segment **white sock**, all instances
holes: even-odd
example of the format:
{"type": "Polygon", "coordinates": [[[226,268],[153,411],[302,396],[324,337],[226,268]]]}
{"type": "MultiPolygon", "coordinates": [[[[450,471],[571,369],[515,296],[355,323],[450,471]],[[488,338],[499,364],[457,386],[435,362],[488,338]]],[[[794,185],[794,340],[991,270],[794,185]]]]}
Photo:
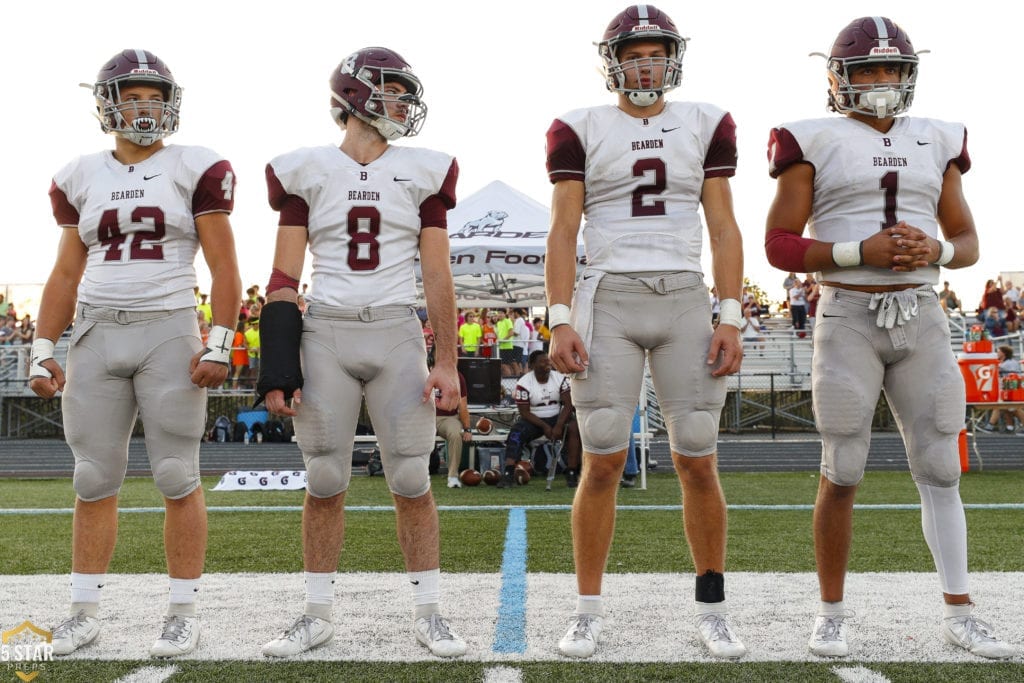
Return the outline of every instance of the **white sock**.
{"type": "Polygon", "coordinates": [[[576,611],[578,615],[586,614],[599,616],[603,615],[602,595],[578,595],[576,611]]]}
{"type": "Polygon", "coordinates": [[[718,614],[723,615],[727,614],[727,604],[725,600],[714,603],[706,603],[698,601],[695,601],[695,616],[701,616],[707,614],[718,614]]]}
{"type": "Polygon", "coordinates": [[[101,590],[106,581],[106,574],[87,574],[71,572],[71,613],[76,614],[80,611],[84,611],[86,615],[95,618],[100,600],[101,590]]]}
{"type": "Polygon", "coordinates": [[[412,588],[415,619],[423,618],[439,613],[440,592],[439,585],[440,569],[436,569],[414,572],[408,572],[409,581],[412,588]]]}
{"type": "Polygon", "coordinates": [[[973,613],[974,603],[960,604],[953,604],[943,603],[943,617],[946,619],[969,616],[973,613]]]}
{"type": "Polygon", "coordinates": [[[819,616],[841,616],[846,612],[843,600],[836,602],[821,601],[818,613],[819,616]]]}
{"type": "Polygon", "coordinates": [[[199,587],[200,579],[176,579],[172,577],[169,580],[169,599],[168,616],[196,616],[196,600],[199,587]]]}
{"type": "Polygon", "coordinates": [[[959,493],[958,484],[951,487],[937,487],[926,484],[916,483],[921,498],[922,520],[922,527],[925,539],[933,557],[943,592],[954,595],[968,594],[967,549],[967,533],[964,509],[959,493]]]}
{"type": "Polygon", "coordinates": [[[336,577],[336,572],[304,572],[306,591],[306,602],[304,614],[316,617],[330,621],[334,595],[334,585],[336,577]]]}

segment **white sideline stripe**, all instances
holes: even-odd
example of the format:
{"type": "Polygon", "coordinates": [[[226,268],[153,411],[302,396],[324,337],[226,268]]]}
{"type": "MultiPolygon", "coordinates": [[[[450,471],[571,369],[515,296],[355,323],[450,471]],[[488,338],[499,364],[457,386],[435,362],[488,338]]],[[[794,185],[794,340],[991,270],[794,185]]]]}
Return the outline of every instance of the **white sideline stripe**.
{"type": "MultiPolygon", "coordinates": [[[[508,511],[514,509],[524,509],[528,511],[571,511],[571,504],[548,504],[532,505],[502,504],[498,505],[438,505],[437,510],[451,512],[508,511]]],[[[813,511],[813,504],[731,504],[726,507],[734,511],[813,511]]],[[[302,512],[302,506],[207,506],[207,512],[302,512]]],[[[0,508],[0,515],[30,515],[72,514],[74,507],[60,508],[0,508]]],[[[867,511],[920,510],[920,504],[855,504],[853,509],[867,511]]],[[[1024,510],[1024,503],[964,503],[965,510],[1024,510]]],[[[681,511],[681,505],[620,505],[615,508],[622,512],[637,511],[681,511]]],[[[346,512],[390,512],[394,510],[393,506],[346,506],[346,512]]],[[[164,513],[164,507],[121,507],[118,512],[127,514],[144,513],[164,513]]]]}
{"type": "Polygon", "coordinates": [[[837,667],[832,667],[832,671],[845,683],[891,683],[890,679],[879,673],[861,666],[849,667],[837,667]]]}
{"type": "MultiPolygon", "coordinates": [[[[939,633],[943,601],[936,573],[876,573],[849,573],[846,582],[846,607],[856,612],[850,635],[853,661],[868,667],[878,662],[979,662],[984,661],[946,643],[939,633]]],[[[693,628],[692,575],[682,572],[650,574],[609,573],[604,578],[605,621],[601,646],[589,661],[605,663],[713,662],[693,628]]],[[[502,575],[496,573],[443,573],[440,584],[444,614],[470,647],[465,660],[515,667],[525,662],[567,661],[558,654],[557,643],[576,604],[576,582],[573,573],[526,573],[524,653],[493,653],[502,575]]],[[[221,573],[204,575],[198,605],[203,631],[203,642],[183,661],[264,661],[260,646],[288,626],[302,609],[304,588],[302,572],[269,574],[221,573]]],[[[335,589],[335,637],[330,643],[294,658],[298,661],[438,662],[413,636],[408,581],[406,573],[339,573],[335,589]]],[[[815,573],[732,573],[727,574],[730,620],[750,651],[743,662],[826,662],[808,653],[807,638],[820,603],[815,573]]],[[[161,623],[167,600],[167,576],[160,574],[108,574],[100,610],[104,630],[97,642],[68,656],[67,660],[148,661],[148,649],[161,623]]],[[[68,574],[0,575],[4,599],[0,601],[0,630],[12,628],[27,620],[47,629],[67,614],[68,574]]],[[[979,617],[991,623],[1002,640],[1024,643],[1024,618],[1018,601],[1006,597],[1024,594],[1024,572],[980,572],[971,576],[971,592],[979,617]]]]}
{"type": "Polygon", "coordinates": [[[522,683],[522,670],[517,668],[500,666],[488,668],[484,670],[483,683],[522,683]]]}
{"type": "Polygon", "coordinates": [[[114,683],[162,683],[168,679],[178,671],[177,666],[147,666],[136,670],[116,680],[114,683]]]}

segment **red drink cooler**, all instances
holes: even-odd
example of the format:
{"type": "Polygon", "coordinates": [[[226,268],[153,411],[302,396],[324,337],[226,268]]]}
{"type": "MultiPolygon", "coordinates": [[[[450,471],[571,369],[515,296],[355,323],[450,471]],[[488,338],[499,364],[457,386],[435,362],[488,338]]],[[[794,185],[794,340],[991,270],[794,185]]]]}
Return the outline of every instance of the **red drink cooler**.
{"type": "Polygon", "coordinates": [[[958,355],[958,363],[965,382],[966,398],[967,403],[990,402],[997,402],[1000,396],[999,363],[997,353],[965,353],[958,355]]]}

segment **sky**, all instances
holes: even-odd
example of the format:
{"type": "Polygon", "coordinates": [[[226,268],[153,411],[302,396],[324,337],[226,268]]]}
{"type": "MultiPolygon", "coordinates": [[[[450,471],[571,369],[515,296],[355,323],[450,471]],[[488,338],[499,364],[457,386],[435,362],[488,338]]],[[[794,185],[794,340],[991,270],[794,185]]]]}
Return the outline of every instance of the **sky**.
{"type": "MultiPolygon", "coordinates": [[[[423,82],[429,113],[421,135],[397,143],[438,149],[457,156],[461,170],[458,194],[464,198],[497,178],[548,206],[551,194],[544,167],[544,135],[553,118],[574,108],[615,103],[603,85],[595,43],[612,17],[627,6],[622,0],[492,3],[485,0],[398,0],[368,5],[300,0],[275,4],[184,0],[111,12],[93,0],[20,4],[18,18],[9,16],[0,32],[0,74],[7,88],[0,118],[5,137],[6,219],[0,229],[6,248],[0,283],[44,283],[51,269],[59,235],[46,194],[53,174],[75,156],[113,147],[113,139],[100,132],[90,92],[77,84],[92,83],[101,64],[125,47],[152,50],[168,64],[184,91],[180,130],[168,142],[209,146],[231,161],[238,179],[233,221],[243,286],[266,283],[271,268],[277,215],[268,207],[262,169],[272,157],[299,147],[341,142],[342,133],[328,115],[328,74],[346,55],[362,47],[381,44],[402,54],[423,82]]],[[[768,175],[765,150],[769,129],[783,122],[826,115],[825,61],[807,54],[828,51],[838,31],[856,17],[882,13],[904,26],[922,57],[912,114],[966,123],[973,167],[963,181],[981,239],[981,259],[970,269],[942,271],[968,307],[981,297],[984,281],[1003,271],[1024,271],[1019,206],[1024,139],[1014,127],[1020,108],[1017,38],[1024,9],[1013,3],[908,0],[861,4],[782,0],[760,3],[658,3],[690,41],[683,62],[683,83],[668,99],[710,102],[731,112],[738,126],[739,168],[732,182],[736,215],[744,237],[745,275],[778,300],[785,275],[768,265],[763,249],[764,219],[776,187],[768,175]]],[[[210,279],[200,256],[196,263],[202,288],[210,279]]],[[[705,273],[710,273],[709,249],[705,237],[705,273]]]]}

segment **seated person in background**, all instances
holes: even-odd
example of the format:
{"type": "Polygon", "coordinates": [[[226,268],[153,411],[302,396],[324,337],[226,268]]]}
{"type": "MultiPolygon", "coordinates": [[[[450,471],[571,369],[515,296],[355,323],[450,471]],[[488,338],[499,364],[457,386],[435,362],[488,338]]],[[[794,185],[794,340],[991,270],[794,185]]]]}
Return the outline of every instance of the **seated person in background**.
{"type": "Polygon", "coordinates": [[[511,427],[506,442],[504,473],[497,487],[508,488],[514,485],[514,471],[522,451],[530,442],[542,436],[553,442],[565,440],[568,461],[566,475],[568,487],[577,486],[581,447],[579,432],[572,406],[568,378],[552,368],[548,354],[541,350],[531,352],[528,361],[529,372],[518,381],[514,394],[520,417],[511,427]]]}
{"type": "Polygon", "coordinates": [[[16,317],[12,315],[7,315],[0,326],[0,344],[13,344],[18,336],[17,323],[16,317]]]}
{"type": "Polygon", "coordinates": [[[743,311],[743,324],[740,330],[741,335],[744,346],[757,349],[759,355],[763,355],[763,345],[764,339],[761,334],[761,323],[755,312],[756,310],[755,305],[744,306],[743,311]]]}
{"type": "Polygon", "coordinates": [[[1006,330],[1003,317],[1004,311],[1000,311],[994,307],[989,307],[982,316],[981,321],[985,326],[988,333],[991,338],[1006,336],[1006,330]]]}
{"type": "Polygon", "coordinates": [[[944,286],[938,295],[940,305],[944,311],[948,314],[952,311],[957,311],[960,307],[960,302],[954,291],[950,289],[949,281],[944,281],[944,286]]]}
{"type": "MultiPolygon", "coordinates": [[[[1010,374],[1022,374],[1022,369],[1020,361],[1014,358],[1013,346],[1001,345],[996,350],[1000,362],[999,367],[1000,380],[1010,374]]],[[[990,412],[987,420],[981,422],[979,426],[982,430],[991,432],[998,431],[1003,409],[993,408],[990,412]]],[[[1011,432],[1015,431],[1014,417],[1024,427],[1024,409],[1018,408],[1006,409],[1008,420],[1006,431],[1011,432]]],[[[1024,429],[1017,429],[1018,436],[1024,436],[1024,429]]]]}
{"type": "Polygon", "coordinates": [[[463,444],[471,442],[472,436],[467,398],[468,393],[466,380],[462,373],[458,372],[460,392],[460,398],[457,408],[450,410],[443,409],[438,403],[436,407],[436,425],[437,435],[445,439],[447,448],[448,482],[448,488],[461,488],[461,484],[458,478],[463,444]]]}

